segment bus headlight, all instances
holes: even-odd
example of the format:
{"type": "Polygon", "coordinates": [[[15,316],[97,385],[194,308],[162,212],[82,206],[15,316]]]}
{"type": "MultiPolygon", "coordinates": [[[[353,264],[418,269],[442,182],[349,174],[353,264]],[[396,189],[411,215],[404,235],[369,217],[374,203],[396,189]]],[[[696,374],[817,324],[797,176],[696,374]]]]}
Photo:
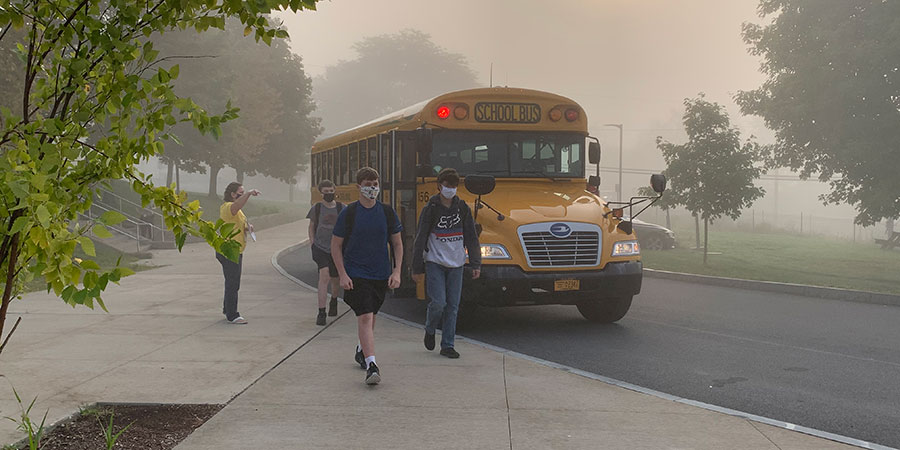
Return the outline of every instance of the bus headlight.
{"type": "Polygon", "coordinates": [[[630,240],[628,241],[624,241],[616,242],[613,249],[612,254],[613,257],[622,256],[632,256],[640,254],[640,246],[637,240],[630,240]]]}
{"type": "Polygon", "coordinates": [[[510,259],[510,256],[507,250],[503,245],[497,244],[481,244],[481,254],[483,259],[510,259]]]}

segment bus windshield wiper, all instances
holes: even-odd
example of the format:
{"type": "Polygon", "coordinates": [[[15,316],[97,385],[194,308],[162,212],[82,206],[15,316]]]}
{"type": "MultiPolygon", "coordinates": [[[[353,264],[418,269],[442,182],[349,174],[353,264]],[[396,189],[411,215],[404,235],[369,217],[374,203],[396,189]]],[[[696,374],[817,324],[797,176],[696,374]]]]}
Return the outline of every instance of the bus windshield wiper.
{"type": "Polygon", "coordinates": [[[555,177],[548,175],[540,171],[530,171],[526,170],[524,171],[516,171],[515,173],[527,174],[538,175],[542,177],[546,178],[552,181],[558,181],[555,177]]]}

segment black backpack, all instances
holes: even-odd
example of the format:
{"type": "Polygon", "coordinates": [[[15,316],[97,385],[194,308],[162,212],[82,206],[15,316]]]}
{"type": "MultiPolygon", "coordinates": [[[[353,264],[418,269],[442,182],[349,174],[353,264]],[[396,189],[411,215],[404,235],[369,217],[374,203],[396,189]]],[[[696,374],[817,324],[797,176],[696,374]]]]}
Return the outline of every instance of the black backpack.
{"type": "MultiPolygon", "coordinates": [[[[319,202],[314,205],[314,212],[312,220],[314,233],[317,231],[318,227],[320,212],[322,206],[322,202],[319,202]]],[[[344,205],[340,202],[336,202],[338,216],[342,210],[344,205]]]]}
{"type": "MultiPolygon", "coordinates": [[[[346,230],[344,240],[342,244],[342,252],[345,251],[347,245],[350,239],[355,222],[355,213],[360,202],[356,201],[347,206],[347,210],[345,220],[345,228],[346,230]]],[[[387,222],[387,241],[391,248],[390,254],[393,259],[393,245],[390,238],[392,234],[392,230],[396,227],[396,217],[391,206],[384,203],[379,203],[382,207],[386,222],[387,222]]]]}

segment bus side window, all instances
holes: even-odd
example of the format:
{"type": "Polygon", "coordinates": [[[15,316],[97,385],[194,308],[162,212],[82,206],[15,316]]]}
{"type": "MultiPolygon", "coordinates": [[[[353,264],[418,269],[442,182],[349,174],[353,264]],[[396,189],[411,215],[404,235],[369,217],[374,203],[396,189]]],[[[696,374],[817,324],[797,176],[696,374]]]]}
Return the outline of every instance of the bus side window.
{"type": "Polygon", "coordinates": [[[349,184],[348,159],[348,146],[342,146],[339,151],[340,163],[339,167],[340,171],[340,184],[345,185],[349,184]]]}
{"type": "Polygon", "coordinates": [[[368,161],[367,165],[373,168],[377,168],[377,148],[376,139],[377,138],[373,137],[368,139],[367,143],[368,151],[368,161]]]}

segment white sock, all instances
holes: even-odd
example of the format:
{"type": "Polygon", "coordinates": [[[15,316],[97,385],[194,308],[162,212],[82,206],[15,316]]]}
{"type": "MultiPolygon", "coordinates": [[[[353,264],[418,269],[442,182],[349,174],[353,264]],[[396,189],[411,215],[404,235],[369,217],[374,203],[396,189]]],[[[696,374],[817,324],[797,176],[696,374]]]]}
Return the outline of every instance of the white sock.
{"type": "Polygon", "coordinates": [[[361,346],[359,343],[356,348],[356,351],[359,352],[362,350],[361,347],[361,346]]]}
{"type": "Polygon", "coordinates": [[[375,362],[375,357],[373,354],[372,356],[366,357],[365,360],[367,366],[372,363],[375,363],[377,365],[375,362]]]}

